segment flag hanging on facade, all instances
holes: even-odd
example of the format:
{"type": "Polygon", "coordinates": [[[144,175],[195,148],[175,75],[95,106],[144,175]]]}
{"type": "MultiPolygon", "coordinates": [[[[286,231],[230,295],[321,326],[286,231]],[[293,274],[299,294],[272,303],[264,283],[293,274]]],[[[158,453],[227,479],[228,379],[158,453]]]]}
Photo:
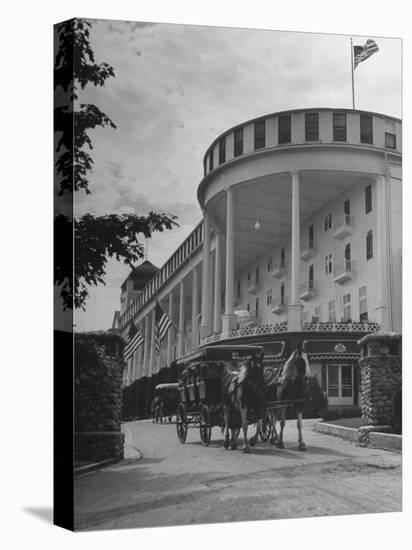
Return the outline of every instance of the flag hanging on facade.
{"type": "Polygon", "coordinates": [[[354,62],[354,68],[356,68],[359,63],[365,60],[379,50],[378,46],[374,40],[368,39],[364,46],[353,46],[354,62]]]}
{"type": "Polygon", "coordinates": [[[128,360],[142,343],[143,343],[144,339],[141,333],[137,329],[133,321],[132,322],[129,331],[128,337],[128,341],[124,349],[124,360],[128,360]]]}
{"type": "Polygon", "coordinates": [[[172,324],[171,320],[168,316],[163,310],[159,303],[156,303],[155,318],[155,349],[157,356],[160,352],[160,345],[161,341],[166,335],[168,331],[172,324]]]}

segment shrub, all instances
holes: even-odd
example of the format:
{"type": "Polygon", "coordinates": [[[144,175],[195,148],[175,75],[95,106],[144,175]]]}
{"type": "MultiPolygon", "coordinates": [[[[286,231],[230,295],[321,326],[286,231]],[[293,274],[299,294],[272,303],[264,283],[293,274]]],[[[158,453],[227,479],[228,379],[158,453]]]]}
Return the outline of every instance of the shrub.
{"type": "Polygon", "coordinates": [[[320,415],[320,411],[326,407],[327,407],[327,399],[322,391],[318,380],[316,376],[310,376],[309,379],[307,396],[308,400],[304,403],[303,412],[303,418],[318,418],[320,415]]]}
{"type": "Polygon", "coordinates": [[[393,432],[397,434],[402,434],[402,389],[400,388],[394,392],[393,398],[394,414],[394,418],[392,424],[393,432]]]}

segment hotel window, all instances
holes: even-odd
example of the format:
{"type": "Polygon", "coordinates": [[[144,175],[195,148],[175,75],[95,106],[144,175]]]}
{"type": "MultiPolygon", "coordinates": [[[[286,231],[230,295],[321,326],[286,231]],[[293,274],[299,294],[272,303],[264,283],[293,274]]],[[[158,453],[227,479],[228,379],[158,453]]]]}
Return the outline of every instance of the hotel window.
{"type": "Polygon", "coordinates": [[[373,258],[373,233],[371,229],[370,231],[368,231],[366,238],[366,254],[367,260],[373,258]]]}
{"type": "Polygon", "coordinates": [[[254,128],[254,147],[255,151],[257,149],[264,148],[266,144],[265,141],[265,131],[266,127],[265,120],[258,122],[255,123],[254,128]]]}
{"type": "Polygon", "coordinates": [[[248,283],[250,283],[251,279],[251,274],[249,271],[247,278],[248,283]]]}
{"type": "Polygon", "coordinates": [[[280,287],[281,304],[284,304],[285,300],[285,285],[283,281],[282,280],[280,287]]]}
{"type": "Polygon", "coordinates": [[[365,213],[367,214],[372,211],[372,187],[373,186],[369,185],[365,188],[365,213]]]}
{"type": "Polygon", "coordinates": [[[314,289],[314,266],[312,263],[309,267],[309,279],[308,284],[309,282],[308,288],[312,290],[314,289]]]}
{"type": "Polygon", "coordinates": [[[351,320],[351,297],[350,293],[343,295],[343,308],[344,320],[346,321],[351,320]]]}
{"type": "Polygon", "coordinates": [[[359,319],[361,322],[366,321],[368,321],[367,294],[367,289],[366,285],[359,288],[359,319]]]}
{"type": "Polygon", "coordinates": [[[325,231],[327,231],[332,228],[332,215],[330,212],[325,218],[324,227],[325,231]]]}
{"type": "Polygon", "coordinates": [[[346,141],[347,138],[346,133],[346,113],[333,113],[333,141],[346,141]]]}
{"type": "Polygon", "coordinates": [[[212,171],[213,169],[213,148],[209,153],[209,171],[212,171]]]}
{"type": "Polygon", "coordinates": [[[291,115],[282,115],[284,116],[279,116],[278,121],[278,143],[280,144],[291,143],[291,115]]]}
{"type": "Polygon", "coordinates": [[[226,142],[225,138],[222,138],[219,142],[219,165],[223,164],[225,162],[226,150],[226,142]]]}
{"type": "Polygon", "coordinates": [[[256,267],[255,276],[255,282],[257,286],[259,283],[259,267],[256,267]]]}
{"type": "Polygon", "coordinates": [[[385,132],[385,147],[388,148],[392,149],[396,149],[396,135],[392,133],[389,132],[385,132]]]}
{"type": "Polygon", "coordinates": [[[268,257],[268,261],[267,268],[268,272],[270,272],[272,268],[273,261],[273,257],[271,256],[268,257]]]}
{"type": "Polygon", "coordinates": [[[329,274],[332,273],[332,254],[329,254],[325,256],[325,274],[329,274]]]}
{"type": "Polygon", "coordinates": [[[371,116],[361,115],[360,118],[360,142],[363,143],[372,144],[373,142],[373,137],[372,118],[371,116]]]}
{"type": "Polygon", "coordinates": [[[314,315],[317,322],[321,321],[321,314],[322,310],[321,306],[317,306],[314,311],[314,315]]]}
{"type": "Polygon", "coordinates": [[[259,298],[256,298],[255,307],[255,313],[257,319],[259,312],[259,298]]]}
{"type": "Polygon", "coordinates": [[[333,300],[328,302],[328,306],[329,322],[336,322],[336,315],[335,304],[335,300],[333,300]]]}
{"type": "Polygon", "coordinates": [[[234,131],[234,157],[238,156],[243,154],[243,128],[241,128],[234,131]]]}
{"type": "Polygon", "coordinates": [[[281,252],[280,261],[280,265],[281,267],[285,267],[285,247],[282,247],[281,252]]]}
{"type": "Polygon", "coordinates": [[[267,305],[270,305],[272,302],[272,289],[268,289],[267,292],[267,305]]]}
{"type": "Polygon", "coordinates": [[[250,303],[248,303],[247,306],[247,311],[250,312],[250,303]]]}
{"type": "Polygon", "coordinates": [[[241,292],[241,282],[239,279],[237,282],[237,298],[240,298],[241,292]]]}
{"type": "Polygon", "coordinates": [[[319,117],[318,113],[305,113],[305,141],[319,141],[319,117]]]}

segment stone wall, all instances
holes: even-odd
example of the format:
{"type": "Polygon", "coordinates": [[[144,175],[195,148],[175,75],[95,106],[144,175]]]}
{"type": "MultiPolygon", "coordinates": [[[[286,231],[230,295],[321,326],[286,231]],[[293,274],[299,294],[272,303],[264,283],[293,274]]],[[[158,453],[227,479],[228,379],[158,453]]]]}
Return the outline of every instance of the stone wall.
{"type": "Polygon", "coordinates": [[[81,333],[75,335],[75,382],[74,394],[75,424],[75,459],[83,461],[97,461],[109,458],[122,459],[124,446],[124,436],[121,432],[122,390],[122,375],[125,363],[122,358],[123,346],[123,341],[120,336],[115,333],[102,331],[91,333],[81,333]]]}
{"type": "Polygon", "coordinates": [[[395,419],[395,396],[402,386],[402,371],[401,338],[399,334],[375,333],[364,337],[359,343],[361,347],[361,358],[359,362],[361,377],[361,403],[363,426],[369,426],[384,425],[393,426],[395,419]]]}

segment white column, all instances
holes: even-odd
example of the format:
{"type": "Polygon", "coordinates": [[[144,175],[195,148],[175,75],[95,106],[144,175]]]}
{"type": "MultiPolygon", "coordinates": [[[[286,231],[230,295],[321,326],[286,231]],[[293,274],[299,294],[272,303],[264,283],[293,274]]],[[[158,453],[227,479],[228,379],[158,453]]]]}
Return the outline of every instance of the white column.
{"type": "MultiPolygon", "coordinates": [[[[167,365],[169,368],[172,361],[172,349],[173,339],[174,325],[173,325],[169,328],[167,336],[167,365]]],[[[173,291],[171,291],[169,295],[169,301],[168,314],[169,318],[173,321],[173,291]]]]}
{"type": "Polygon", "coordinates": [[[213,331],[215,333],[220,333],[221,329],[221,302],[222,286],[221,282],[222,270],[222,235],[218,230],[216,233],[215,260],[214,283],[214,308],[213,331]]]}
{"type": "Polygon", "coordinates": [[[149,329],[150,331],[149,324],[149,316],[147,313],[144,319],[145,323],[144,337],[143,352],[143,376],[147,376],[149,372],[149,349],[150,339],[149,329]]]}
{"type": "Polygon", "coordinates": [[[234,314],[234,234],[234,216],[233,195],[233,191],[230,187],[227,191],[226,220],[226,265],[225,288],[225,312],[222,318],[222,334],[225,335],[236,327],[236,317],[234,314]]]}
{"type": "Polygon", "coordinates": [[[211,241],[210,234],[210,220],[209,216],[205,211],[204,215],[203,228],[203,253],[202,276],[202,292],[201,311],[202,313],[200,331],[201,340],[202,339],[210,335],[211,329],[211,294],[210,290],[211,286],[211,265],[210,242],[211,241]]]}
{"type": "MultiPolygon", "coordinates": [[[[388,244],[387,240],[388,232],[388,219],[386,206],[387,186],[387,182],[385,176],[376,176],[376,218],[377,222],[376,241],[376,246],[373,241],[373,252],[376,257],[377,296],[376,315],[376,320],[380,325],[382,331],[389,331],[388,298],[388,244]]],[[[374,233],[372,237],[374,242],[374,233]]]]}
{"type": "Polygon", "coordinates": [[[155,372],[156,357],[155,346],[155,319],[156,321],[155,309],[152,310],[151,319],[151,336],[150,357],[150,361],[149,376],[153,375],[155,372]]]}
{"type": "Polygon", "coordinates": [[[299,296],[300,296],[300,208],[299,185],[299,174],[296,172],[291,174],[292,180],[292,215],[291,248],[291,299],[288,310],[288,331],[297,331],[301,330],[302,324],[301,315],[302,317],[302,307],[299,296]]]}
{"type": "Polygon", "coordinates": [[[192,314],[191,318],[192,330],[192,347],[194,351],[198,345],[198,324],[199,304],[198,291],[199,293],[198,285],[199,287],[198,272],[197,267],[194,267],[192,273],[192,314]]]}
{"type": "MultiPolygon", "coordinates": [[[[139,379],[144,375],[143,368],[143,344],[142,344],[138,347],[137,354],[137,378],[139,379]]],[[[142,327],[140,323],[139,328],[139,330],[142,334],[142,327]]]]}
{"type": "Polygon", "coordinates": [[[185,307],[184,294],[184,280],[181,280],[180,283],[179,312],[179,318],[178,349],[178,357],[184,356],[184,318],[185,310],[184,305],[185,307]]]}

